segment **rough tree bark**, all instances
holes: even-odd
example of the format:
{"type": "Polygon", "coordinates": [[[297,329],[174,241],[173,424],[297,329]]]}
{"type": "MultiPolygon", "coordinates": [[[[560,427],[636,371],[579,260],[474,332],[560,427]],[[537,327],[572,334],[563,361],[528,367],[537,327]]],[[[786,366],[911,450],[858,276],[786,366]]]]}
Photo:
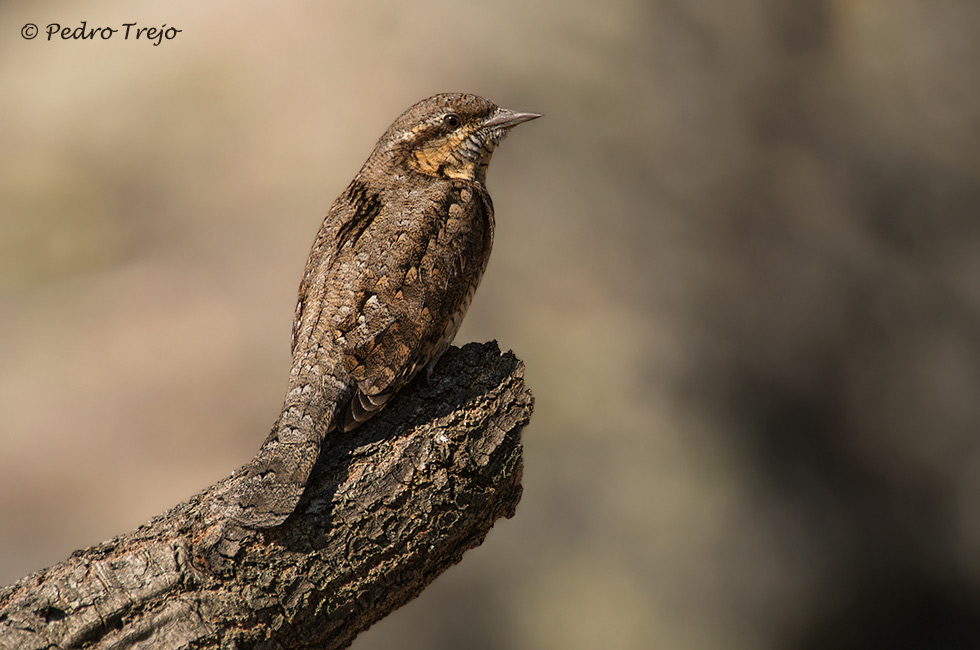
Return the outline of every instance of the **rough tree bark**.
{"type": "Polygon", "coordinates": [[[497,518],[513,515],[521,494],[522,456],[520,432],[531,416],[533,398],[523,383],[523,365],[512,353],[500,354],[495,342],[449,350],[437,370],[433,387],[416,381],[376,419],[325,446],[298,510],[280,527],[258,533],[215,518],[211,506],[226,487],[227,478],[130,533],[74,554],[67,560],[0,589],[0,648],[24,650],[63,648],[129,649],[224,648],[346,648],[358,633],[414,597],[440,573],[460,560],[464,551],[480,544],[497,518]]]}

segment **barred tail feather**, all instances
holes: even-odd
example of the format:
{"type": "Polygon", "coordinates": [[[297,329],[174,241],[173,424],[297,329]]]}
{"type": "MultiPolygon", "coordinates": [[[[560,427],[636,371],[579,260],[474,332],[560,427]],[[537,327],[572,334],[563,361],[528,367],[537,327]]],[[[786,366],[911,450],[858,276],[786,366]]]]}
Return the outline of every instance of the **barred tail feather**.
{"type": "Polygon", "coordinates": [[[244,467],[236,481],[232,500],[239,506],[227,514],[239,523],[249,528],[270,528],[282,524],[295,509],[304,492],[307,482],[318,457],[323,437],[335,428],[333,422],[337,402],[335,398],[329,399],[323,394],[312,396],[308,384],[301,389],[290,391],[279,420],[255,457],[244,467]]]}

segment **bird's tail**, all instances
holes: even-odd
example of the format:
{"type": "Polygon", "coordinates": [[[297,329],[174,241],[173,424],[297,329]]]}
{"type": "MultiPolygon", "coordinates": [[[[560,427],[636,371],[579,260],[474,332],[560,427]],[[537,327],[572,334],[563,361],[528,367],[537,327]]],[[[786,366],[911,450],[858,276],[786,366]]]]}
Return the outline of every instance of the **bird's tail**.
{"type": "Polygon", "coordinates": [[[320,376],[313,381],[292,381],[279,419],[257,454],[233,480],[234,488],[225,500],[232,506],[228,515],[244,526],[252,528],[268,528],[281,525],[295,509],[305,489],[325,435],[334,428],[333,422],[337,407],[340,385],[334,386],[334,378],[320,376]]]}

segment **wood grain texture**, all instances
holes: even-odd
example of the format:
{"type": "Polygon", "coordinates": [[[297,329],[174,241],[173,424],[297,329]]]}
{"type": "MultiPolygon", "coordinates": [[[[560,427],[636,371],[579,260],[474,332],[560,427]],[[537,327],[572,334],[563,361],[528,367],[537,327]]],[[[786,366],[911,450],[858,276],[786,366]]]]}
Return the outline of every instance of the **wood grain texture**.
{"type": "Polygon", "coordinates": [[[523,383],[523,364],[510,353],[500,354],[495,342],[450,349],[440,364],[432,387],[415,381],[364,427],[337,437],[323,449],[297,511],[279,528],[260,531],[234,525],[220,515],[231,476],[130,533],[74,554],[66,560],[0,590],[0,648],[23,650],[62,648],[134,649],[221,648],[346,648],[359,632],[411,599],[444,570],[460,560],[464,551],[481,543],[496,519],[513,515],[521,494],[522,458],[521,431],[530,419],[534,399],[523,383]]]}

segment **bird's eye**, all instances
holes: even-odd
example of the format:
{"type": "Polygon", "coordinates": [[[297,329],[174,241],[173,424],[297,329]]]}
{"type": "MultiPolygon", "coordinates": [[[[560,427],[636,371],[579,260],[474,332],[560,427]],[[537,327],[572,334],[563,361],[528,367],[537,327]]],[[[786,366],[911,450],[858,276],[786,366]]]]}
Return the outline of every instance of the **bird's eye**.
{"type": "Polygon", "coordinates": [[[460,126],[461,122],[460,118],[456,114],[450,113],[444,116],[443,121],[444,124],[452,128],[456,128],[460,126]]]}

